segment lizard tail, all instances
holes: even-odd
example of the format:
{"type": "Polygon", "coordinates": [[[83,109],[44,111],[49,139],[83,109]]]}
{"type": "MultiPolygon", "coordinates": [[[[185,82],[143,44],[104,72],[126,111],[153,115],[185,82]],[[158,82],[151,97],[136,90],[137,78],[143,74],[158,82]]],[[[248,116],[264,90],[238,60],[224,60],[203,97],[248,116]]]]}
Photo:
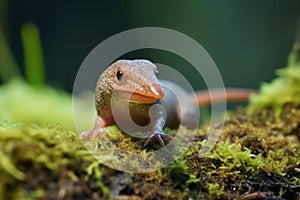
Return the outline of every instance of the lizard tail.
{"type": "Polygon", "coordinates": [[[249,89],[229,88],[225,89],[220,89],[216,88],[216,89],[205,90],[196,92],[192,95],[197,105],[200,106],[209,105],[213,103],[216,103],[224,101],[234,102],[241,101],[247,101],[252,93],[257,93],[257,91],[249,89]]]}

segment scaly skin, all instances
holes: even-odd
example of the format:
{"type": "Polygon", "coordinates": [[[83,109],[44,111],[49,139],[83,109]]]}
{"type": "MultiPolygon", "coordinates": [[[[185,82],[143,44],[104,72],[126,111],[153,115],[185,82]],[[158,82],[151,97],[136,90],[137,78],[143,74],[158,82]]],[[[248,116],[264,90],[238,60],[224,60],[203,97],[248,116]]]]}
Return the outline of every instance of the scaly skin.
{"type": "MultiPolygon", "coordinates": [[[[165,146],[164,140],[171,140],[173,137],[162,132],[162,128],[165,126],[176,129],[181,124],[191,129],[197,128],[198,122],[198,110],[197,106],[203,105],[211,103],[209,91],[199,92],[192,96],[179,86],[169,81],[158,80],[156,76],[157,70],[155,65],[151,62],[147,60],[119,60],[112,64],[101,74],[97,83],[95,92],[96,108],[98,115],[94,129],[81,133],[81,137],[84,138],[91,136],[95,137],[101,133],[110,133],[105,127],[115,124],[120,121],[123,123],[122,128],[131,122],[127,120],[133,119],[134,123],[142,127],[147,125],[150,135],[145,136],[147,139],[144,145],[147,145],[153,137],[157,139],[161,146],[165,146]],[[149,109],[155,104],[159,104],[163,106],[168,117],[166,118],[162,110],[155,107],[152,118],[149,117],[149,109]],[[113,111],[116,111],[118,115],[118,121],[113,116],[113,111]],[[125,113],[129,108],[130,117],[125,113]]],[[[213,91],[216,97],[219,93],[220,98],[215,98],[216,101],[223,101],[227,99],[232,100],[243,100],[248,99],[251,91],[236,89],[226,90],[226,99],[223,97],[221,92],[217,90],[213,91]]],[[[137,126],[128,125],[129,129],[137,126]]]]}

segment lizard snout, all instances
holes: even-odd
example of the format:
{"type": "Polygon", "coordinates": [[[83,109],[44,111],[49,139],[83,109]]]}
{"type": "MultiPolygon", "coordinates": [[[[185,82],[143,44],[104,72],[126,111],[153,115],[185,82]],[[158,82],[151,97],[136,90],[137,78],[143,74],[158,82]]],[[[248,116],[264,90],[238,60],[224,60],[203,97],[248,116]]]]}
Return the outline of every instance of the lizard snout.
{"type": "Polygon", "coordinates": [[[154,83],[153,83],[146,85],[142,86],[143,89],[145,93],[145,96],[154,97],[152,98],[159,99],[164,97],[164,93],[162,88],[160,84],[154,83]]]}

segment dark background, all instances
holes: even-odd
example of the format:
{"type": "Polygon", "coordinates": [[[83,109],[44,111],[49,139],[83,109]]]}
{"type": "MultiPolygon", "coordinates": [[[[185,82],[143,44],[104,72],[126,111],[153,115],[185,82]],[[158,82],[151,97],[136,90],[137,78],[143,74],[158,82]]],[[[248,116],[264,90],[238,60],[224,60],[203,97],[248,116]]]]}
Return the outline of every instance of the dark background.
{"type": "MultiPolygon", "coordinates": [[[[20,32],[21,25],[29,21],[36,23],[40,30],[44,50],[47,78],[48,83],[71,91],[76,73],[86,55],[97,45],[107,38],[122,31],[138,27],[152,26],[169,28],[184,33],[199,42],[209,53],[219,68],[226,86],[258,88],[262,81],[270,81],[274,76],[274,70],[285,66],[287,57],[294,41],[300,14],[300,0],[290,1],[195,1],[143,1],[139,0],[123,1],[101,1],[91,0],[67,1],[9,0],[5,10],[7,18],[4,24],[8,39],[13,53],[22,69],[23,62],[20,32]]],[[[144,56],[158,62],[171,65],[181,69],[189,68],[187,64],[173,55],[158,51],[143,51],[133,53],[127,57],[136,58],[144,56]]]]}

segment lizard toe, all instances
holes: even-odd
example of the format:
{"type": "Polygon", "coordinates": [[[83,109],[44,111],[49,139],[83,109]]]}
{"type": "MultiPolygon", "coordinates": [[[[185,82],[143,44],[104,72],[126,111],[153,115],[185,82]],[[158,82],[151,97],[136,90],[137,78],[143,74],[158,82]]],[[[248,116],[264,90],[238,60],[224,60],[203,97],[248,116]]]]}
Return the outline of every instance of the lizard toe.
{"type": "Polygon", "coordinates": [[[173,136],[166,134],[161,131],[154,133],[149,136],[146,140],[144,144],[144,147],[148,145],[152,139],[153,137],[159,142],[162,147],[164,147],[166,145],[164,140],[162,139],[168,140],[169,140],[169,141],[173,139],[173,136]]]}

